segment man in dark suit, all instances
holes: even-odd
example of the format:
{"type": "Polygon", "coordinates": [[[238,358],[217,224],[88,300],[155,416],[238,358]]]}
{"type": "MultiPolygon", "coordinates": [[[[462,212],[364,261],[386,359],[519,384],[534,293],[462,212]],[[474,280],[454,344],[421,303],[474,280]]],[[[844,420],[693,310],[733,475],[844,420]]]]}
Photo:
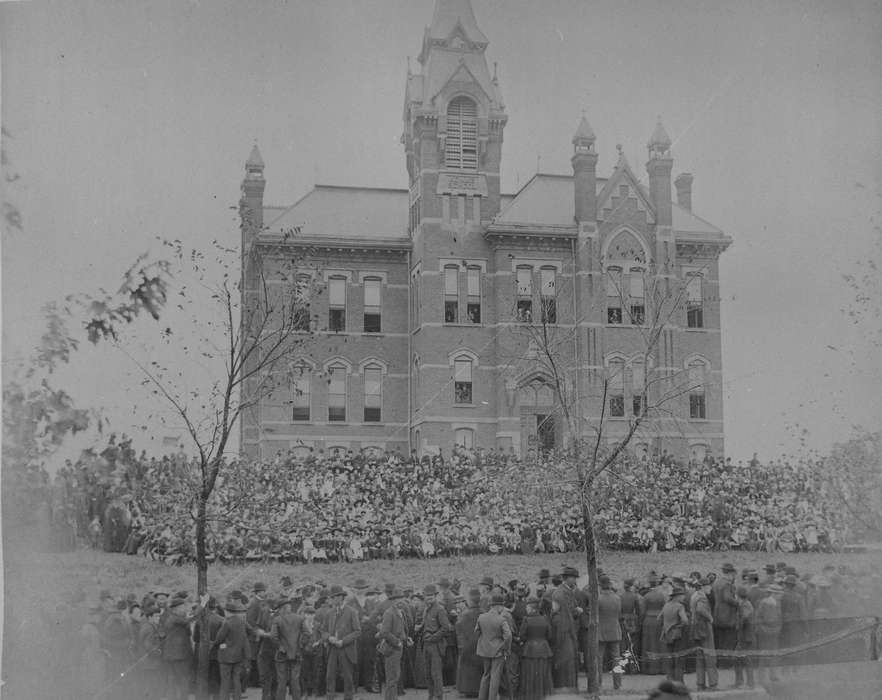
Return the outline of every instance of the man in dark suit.
{"type": "Polygon", "coordinates": [[[336,688],[337,672],[339,668],[343,678],[344,692],[344,700],[352,700],[354,696],[353,674],[357,661],[357,644],[361,631],[361,627],[358,615],[354,609],[343,604],[346,594],[340,585],[332,585],[329,594],[332,606],[324,618],[322,638],[327,648],[326,689],[327,700],[334,700],[336,688]]]}
{"type": "Polygon", "coordinates": [[[139,630],[139,638],[136,653],[140,661],[138,667],[141,680],[141,691],[143,700],[158,700],[163,697],[164,681],[163,666],[161,656],[160,617],[162,612],[158,607],[148,606],[145,610],[144,621],[139,630]]]}
{"type": "MultiPolygon", "coordinates": [[[[403,616],[399,608],[394,604],[386,607],[377,636],[380,641],[379,649],[382,653],[385,682],[383,694],[384,700],[397,700],[399,679],[400,680],[402,652],[407,641],[407,635],[403,616]]],[[[387,593],[388,600],[393,601],[401,599],[403,595],[400,589],[393,589],[387,593]]]]}
{"type": "Polygon", "coordinates": [[[190,619],[184,611],[186,600],[181,597],[175,597],[169,604],[164,622],[160,624],[160,635],[163,639],[162,648],[162,658],[166,668],[167,680],[167,687],[170,700],[185,700],[189,694],[190,671],[192,662],[192,650],[190,638],[190,619]]]}
{"type": "Polygon", "coordinates": [[[725,563],[722,567],[722,575],[714,581],[712,586],[713,600],[713,631],[715,648],[721,650],[734,650],[737,642],[737,633],[739,606],[735,587],[736,568],[730,563],[725,563]]]}
{"type": "Polygon", "coordinates": [[[290,599],[280,598],[276,607],[277,614],[273,621],[270,636],[277,646],[276,659],[275,657],[277,678],[276,687],[276,700],[285,700],[289,686],[293,700],[300,700],[301,694],[300,680],[301,676],[301,662],[303,649],[311,640],[304,617],[292,611],[290,599]]]}
{"type": "Polygon", "coordinates": [[[621,612],[621,600],[618,594],[613,590],[610,578],[604,575],[599,577],[598,581],[600,588],[598,599],[598,654],[601,672],[612,668],[619,656],[622,635],[620,622],[621,612]]]}
{"type": "Polygon", "coordinates": [[[219,630],[212,646],[217,650],[221,681],[219,700],[227,700],[231,697],[235,700],[241,700],[242,694],[241,680],[242,676],[242,666],[251,656],[250,643],[248,637],[245,617],[246,609],[238,600],[232,600],[226,606],[227,617],[219,630]]]}
{"type": "Polygon", "coordinates": [[[216,649],[211,645],[225,619],[217,612],[217,602],[214,597],[209,597],[207,604],[200,612],[197,618],[193,634],[196,647],[196,700],[204,700],[210,696],[215,697],[219,691],[220,679],[219,668],[216,649]]]}
{"type": "Polygon", "coordinates": [[[263,629],[260,625],[261,620],[269,609],[266,584],[262,582],[256,582],[253,588],[253,596],[247,606],[245,619],[250,636],[252,657],[245,666],[245,679],[251,678],[251,683],[254,684],[255,676],[262,688],[275,681],[275,670],[264,665],[261,669],[258,657],[262,638],[261,632],[269,633],[269,628],[263,629]]]}
{"type": "Polygon", "coordinates": [[[422,628],[426,670],[426,677],[429,700],[443,700],[443,661],[446,649],[447,637],[452,629],[447,613],[442,603],[442,598],[435,585],[430,584],[425,587],[423,592],[427,606],[422,621],[422,628]]]}
{"type": "Polygon", "coordinates": [[[493,595],[490,600],[490,610],[480,615],[477,621],[475,630],[479,635],[476,651],[478,656],[483,659],[483,671],[479,693],[479,700],[498,700],[500,683],[506,657],[510,651],[513,635],[512,631],[502,614],[505,598],[501,595],[493,595]]]}
{"type": "Polygon", "coordinates": [[[363,686],[368,692],[379,692],[376,674],[376,640],[377,624],[380,618],[375,614],[376,602],[373,591],[364,579],[358,578],[352,586],[353,595],[347,598],[345,604],[351,607],[357,612],[361,626],[361,634],[357,644],[358,649],[357,658],[357,667],[355,675],[355,684],[363,686]]]}

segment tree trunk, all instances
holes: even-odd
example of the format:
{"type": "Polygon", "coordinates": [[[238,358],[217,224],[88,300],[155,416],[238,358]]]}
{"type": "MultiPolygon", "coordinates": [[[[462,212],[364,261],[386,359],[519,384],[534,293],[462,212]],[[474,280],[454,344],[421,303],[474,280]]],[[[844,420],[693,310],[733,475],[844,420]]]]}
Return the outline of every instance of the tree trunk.
{"type": "Polygon", "coordinates": [[[586,565],[589,578],[588,589],[588,607],[589,621],[587,631],[587,645],[590,652],[586,662],[587,672],[587,693],[589,698],[599,697],[601,673],[600,662],[597,654],[598,646],[598,599],[599,591],[597,571],[597,550],[592,511],[590,505],[588,493],[583,496],[582,505],[582,514],[586,555],[586,565]]]}
{"type": "Polygon", "coordinates": [[[196,550],[197,594],[200,596],[204,595],[208,589],[207,577],[208,569],[208,564],[206,547],[207,499],[202,492],[200,494],[197,507],[196,529],[195,527],[196,550]]]}

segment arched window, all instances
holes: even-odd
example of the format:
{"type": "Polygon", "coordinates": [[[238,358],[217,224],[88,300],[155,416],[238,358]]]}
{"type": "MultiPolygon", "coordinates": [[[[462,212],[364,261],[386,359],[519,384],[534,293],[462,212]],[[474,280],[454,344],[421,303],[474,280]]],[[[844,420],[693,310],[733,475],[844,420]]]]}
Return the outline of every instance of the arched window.
{"type": "Polygon", "coordinates": [[[301,361],[294,364],[291,370],[292,379],[291,383],[292,387],[292,420],[297,421],[310,421],[311,368],[305,362],[301,361]]]}
{"type": "Polygon", "coordinates": [[[347,368],[341,363],[334,363],[328,367],[328,418],[329,422],[346,422],[346,417],[347,394],[346,392],[347,368]]]}
{"type": "Polygon", "coordinates": [[[363,371],[364,385],[364,422],[377,422],[381,421],[382,390],[382,367],[372,364],[365,367],[363,371]]]}
{"type": "Polygon", "coordinates": [[[447,133],[445,149],[445,167],[462,170],[477,170],[477,107],[474,101],[466,97],[458,97],[449,103],[447,113],[447,133]]]}
{"type": "Polygon", "coordinates": [[[444,323],[458,323],[459,273],[459,267],[455,265],[446,265],[444,268],[444,323]]]}
{"type": "Polygon", "coordinates": [[[688,385],[689,399],[690,419],[706,419],[705,373],[706,371],[706,365],[701,359],[695,359],[689,363],[687,368],[688,372],[688,385]]]}
{"type": "Polygon", "coordinates": [[[556,315],[556,268],[549,266],[543,266],[540,270],[540,296],[542,317],[543,323],[550,324],[556,324],[557,320],[556,315]]]}
{"type": "Polygon", "coordinates": [[[454,395],[456,404],[471,404],[473,400],[472,373],[473,365],[472,359],[466,356],[459,356],[454,361],[454,395]]]}
{"type": "Polygon", "coordinates": [[[625,378],[625,360],[622,358],[611,358],[608,364],[608,383],[609,411],[611,417],[624,417],[625,413],[625,398],[624,394],[625,378]]]}

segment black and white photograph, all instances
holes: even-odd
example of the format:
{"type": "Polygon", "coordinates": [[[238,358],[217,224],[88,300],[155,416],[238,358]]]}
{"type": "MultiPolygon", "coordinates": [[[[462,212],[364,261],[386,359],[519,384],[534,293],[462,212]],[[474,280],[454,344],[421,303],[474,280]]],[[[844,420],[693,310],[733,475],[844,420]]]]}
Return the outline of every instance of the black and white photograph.
{"type": "Polygon", "coordinates": [[[0,697],[15,700],[390,700],[698,699],[882,700],[882,9],[874,0],[0,0],[2,500],[2,648],[0,697]]]}

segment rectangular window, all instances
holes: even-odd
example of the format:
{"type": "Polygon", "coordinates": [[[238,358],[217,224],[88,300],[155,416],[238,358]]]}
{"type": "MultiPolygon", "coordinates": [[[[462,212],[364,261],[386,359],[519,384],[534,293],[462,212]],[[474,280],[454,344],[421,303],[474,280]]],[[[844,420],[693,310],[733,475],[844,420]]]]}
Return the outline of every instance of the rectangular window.
{"type": "Polygon", "coordinates": [[[454,365],[454,382],[455,404],[471,404],[473,401],[472,384],[472,361],[469,359],[456,359],[454,365]]]}
{"type": "Polygon", "coordinates": [[[556,324],[557,320],[556,315],[556,272],[554,268],[543,267],[540,271],[540,296],[542,316],[543,323],[550,324],[556,324]]]}
{"type": "Polygon", "coordinates": [[[703,392],[699,393],[692,393],[689,395],[690,415],[690,419],[706,419],[706,413],[705,396],[703,392]]]}
{"type": "Polygon", "coordinates": [[[516,286],[517,297],[516,320],[522,323],[532,323],[532,268],[528,267],[518,267],[516,271],[516,286]]]}
{"type": "Polygon", "coordinates": [[[310,322],[310,309],[309,298],[311,279],[308,275],[298,275],[296,279],[294,292],[295,296],[295,302],[292,314],[292,323],[294,331],[310,331],[311,327],[310,322]]]}
{"type": "Polygon", "coordinates": [[[613,417],[624,417],[625,413],[624,378],[624,371],[625,367],[624,362],[620,360],[616,360],[609,364],[609,380],[608,385],[609,405],[610,415],[613,417]]]}
{"type": "Polygon", "coordinates": [[[632,363],[632,411],[634,416],[640,416],[645,406],[645,375],[643,362],[636,361],[632,363]]]}
{"type": "Polygon", "coordinates": [[[607,324],[622,324],[622,270],[619,268],[609,268],[606,272],[607,304],[607,324]]]}
{"type": "Polygon", "coordinates": [[[469,322],[475,324],[481,324],[481,268],[472,266],[468,268],[467,275],[467,313],[469,322]]]}
{"type": "Polygon", "coordinates": [[[444,323],[458,323],[458,287],[459,269],[455,266],[446,266],[444,269],[444,323]]]}
{"type": "Polygon", "coordinates": [[[380,307],[381,280],[376,278],[368,278],[364,280],[364,332],[368,332],[379,333],[381,329],[381,305],[380,307]]]}
{"type": "Polygon", "coordinates": [[[330,376],[328,382],[329,391],[328,402],[328,420],[331,422],[346,422],[346,367],[338,366],[330,368],[330,376]]]}
{"type": "Polygon", "coordinates": [[[643,270],[639,268],[630,269],[629,278],[630,306],[629,310],[630,314],[630,320],[632,325],[643,325],[645,321],[645,316],[644,283],[643,270]]]}
{"type": "Polygon", "coordinates": [[[310,421],[310,378],[309,369],[304,366],[299,366],[294,368],[294,375],[292,383],[293,394],[292,401],[292,421],[310,421]]]}
{"type": "Polygon", "coordinates": [[[366,367],[364,371],[364,422],[379,422],[381,419],[381,404],[382,370],[378,367],[366,367]]]}
{"type": "Polygon", "coordinates": [[[329,281],[329,330],[334,331],[345,331],[346,307],[346,286],[347,280],[343,277],[332,277],[329,281]]]}
{"type": "Polygon", "coordinates": [[[686,294],[687,328],[703,328],[703,301],[702,278],[700,274],[696,273],[687,273],[686,294]]]}

